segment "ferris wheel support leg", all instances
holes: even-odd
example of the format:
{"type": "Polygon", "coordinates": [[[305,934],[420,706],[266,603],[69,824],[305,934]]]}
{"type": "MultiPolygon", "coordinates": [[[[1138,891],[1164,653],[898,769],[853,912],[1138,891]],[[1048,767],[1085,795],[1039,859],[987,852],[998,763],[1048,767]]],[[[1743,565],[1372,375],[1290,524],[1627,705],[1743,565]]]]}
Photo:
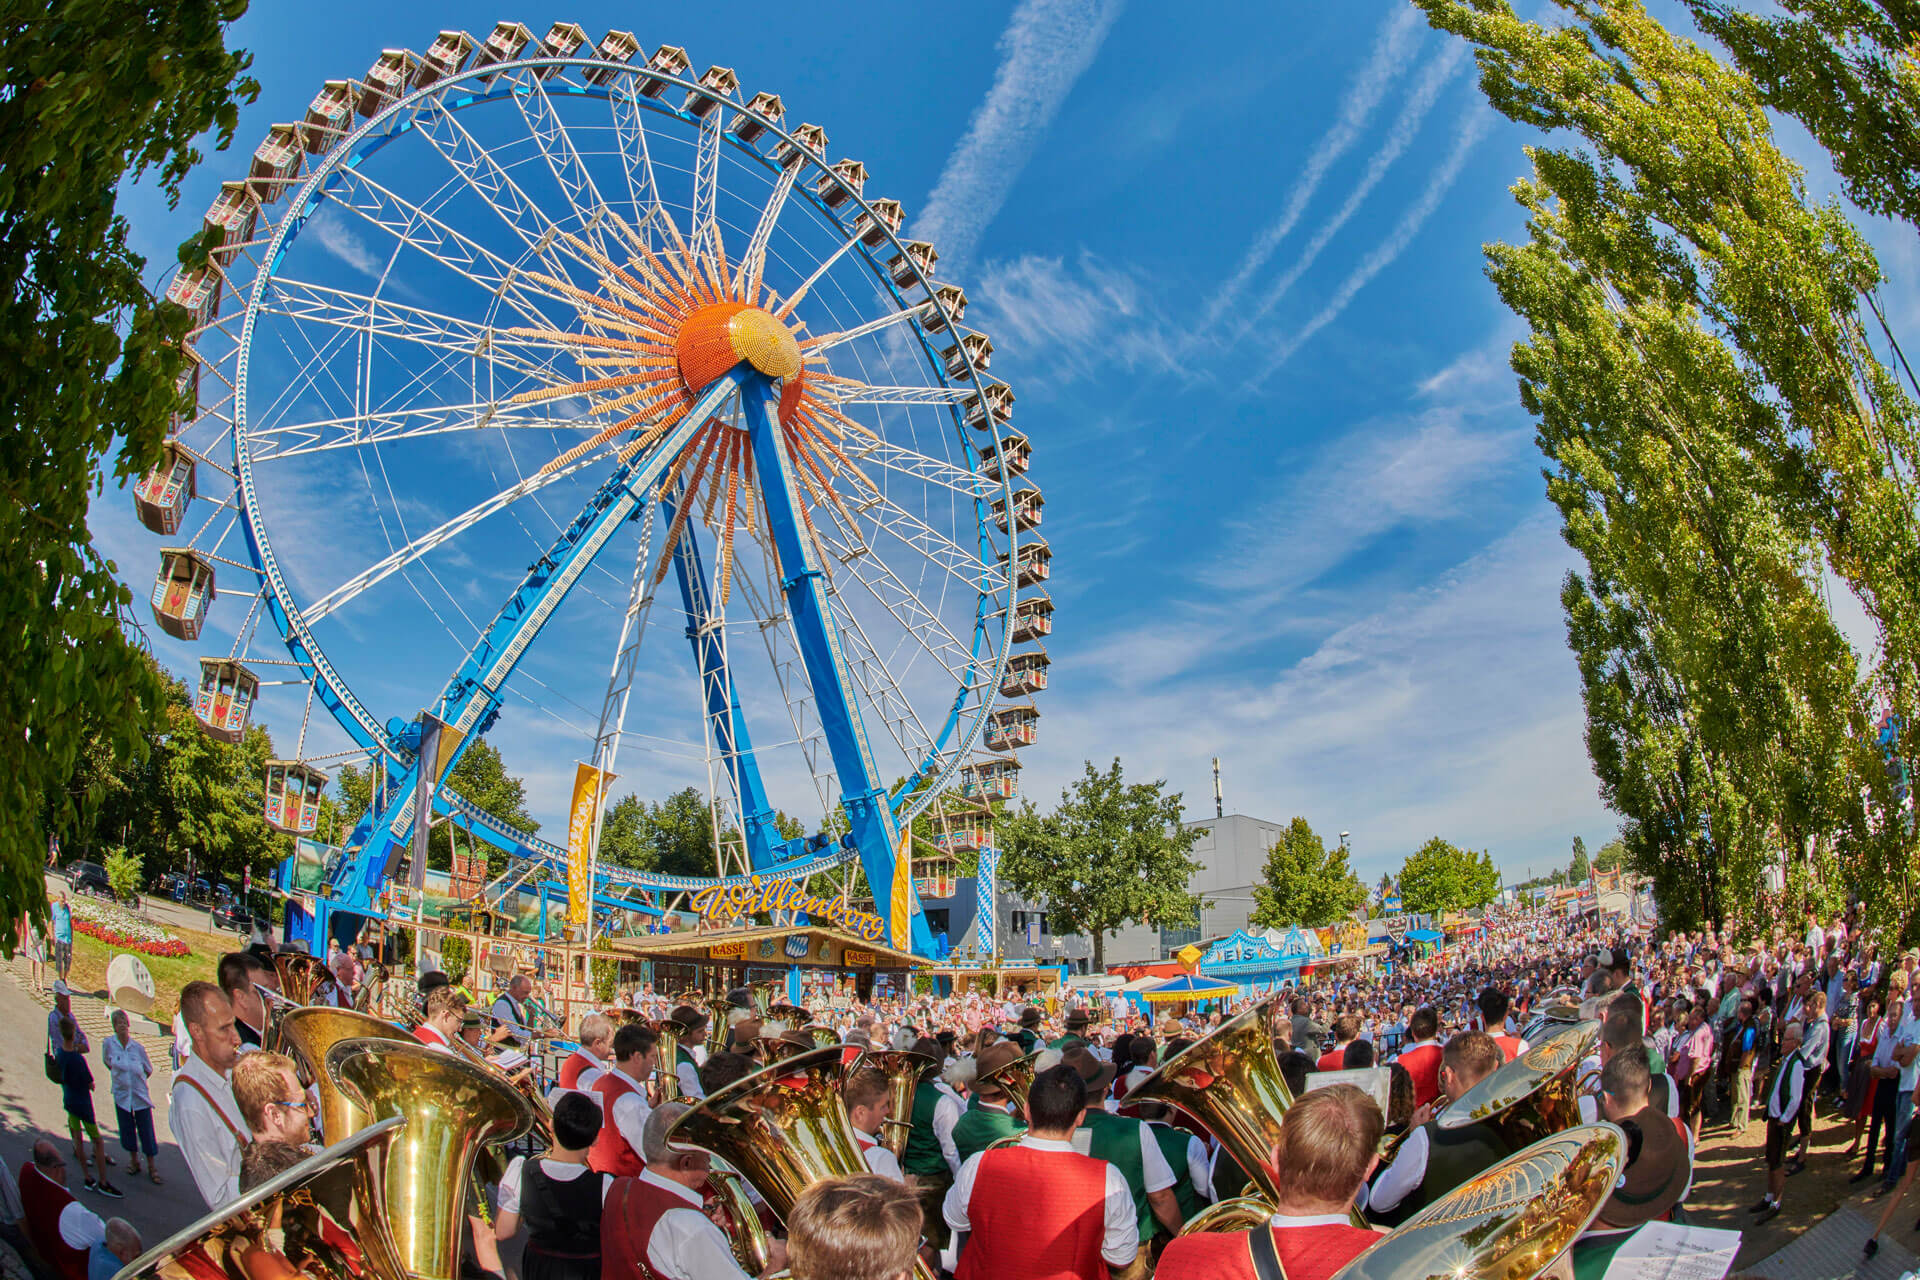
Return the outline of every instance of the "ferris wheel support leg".
{"type": "MultiPolygon", "coordinates": [[[[773,808],[762,780],[737,691],[728,668],[724,640],[715,623],[709,586],[695,536],[694,522],[688,522],[674,550],[675,571],[687,624],[686,632],[700,670],[707,714],[722,760],[735,789],[752,869],[770,868],[780,855],[773,808]]],[[[662,515],[669,523],[674,519],[678,495],[661,494],[662,515]]]]}
{"type": "Polygon", "coordinates": [[[788,605],[824,735],[840,782],[852,840],[859,854],[888,944],[928,956],[933,951],[931,934],[911,883],[894,892],[900,834],[883,781],[879,778],[828,603],[824,573],[802,528],[795,479],[777,420],[779,392],[770,379],[756,374],[741,383],[741,405],[783,575],[780,587],[788,605]]]}

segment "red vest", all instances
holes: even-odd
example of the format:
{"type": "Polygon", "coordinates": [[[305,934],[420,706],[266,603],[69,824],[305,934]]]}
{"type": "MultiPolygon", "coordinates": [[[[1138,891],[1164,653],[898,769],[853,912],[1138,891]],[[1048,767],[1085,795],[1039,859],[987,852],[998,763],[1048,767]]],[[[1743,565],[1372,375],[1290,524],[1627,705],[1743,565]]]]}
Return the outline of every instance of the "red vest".
{"type": "Polygon", "coordinates": [[[954,1280],[1106,1280],[1107,1268],[1101,1252],[1105,1229],[1106,1162],[1072,1152],[1057,1152],[1011,1147],[982,1152],[966,1209],[970,1230],[954,1280]]]}
{"type": "MultiPolygon", "coordinates": [[[[1362,1251],[1384,1238],[1382,1234],[1343,1224],[1273,1229],[1278,1255],[1288,1280],[1328,1280],[1362,1251]]],[[[1250,1249],[1250,1232],[1224,1233],[1200,1233],[1176,1237],[1166,1246],[1155,1273],[1157,1280],[1256,1280],[1250,1249]]]]}
{"type": "Polygon", "coordinates": [[[601,1220],[601,1263],[603,1280],[660,1280],[646,1261],[652,1232],[662,1216],[675,1208],[694,1208],[670,1191],[642,1181],[637,1177],[622,1177],[614,1183],[608,1194],[601,1220]]]}
{"type": "Polygon", "coordinates": [[[1412,1079],[1414,1092],[1414,1104],[1416,1108],[1434,1100],[1439,1094],[1438,1076],[1443,1050],[1437,1043],[1426,1043],[1401,1053],[1398,1060],[1408,1071],[1412,1079]]]}
{"type": "Polygon", "coordinates": [[[612,1071],[608,1071],[595,1081],[591,1091],[599,1094],[605,1120],[598,1135],[589,1150],[589,1166],[596,1172],[613,1174],[617,1177],[637,1177],[645,1168],[644,1162],[633,1150],[613,1119],[617,1099],[637,1092],[626,1080],[612,1071]]]}
{"type": "Polygon", "coordinates": [[[1345,1050],[1342,1048],[1331,1050],[1321,1055],[1316,1066],[1317,1071],[1331,1071],[1344,1069],[1345,1050]]]}
{"type": "Polygon", "coordinates": [[[579,1088],[578,1080],[585,1071],[596,1068],[596,1064],[582,1051],[575,1051],[563,1063],[558,1073],[558,1084],[562,1089],[575,1090],[579,1088]]]}
{"type": "Polygon", "coordinates": [[[413,1027],[413,1035],[421,1043],[429,1047],[451,1050],[451,1045],[437,1030],[427,1023],[423,1022],[413,1027]]]}
{"type": "Polygon", "coordinates": [[[1506,1061],[1512,1061],[1520,1051],[1521,1041],[1516,1037],[1504,1034],[1498,1034],[1491,1037],[1501,1050],[1506,1061]]]}
{"type": "Polygon", "coordinates": [[[86,1280],[88,1269],[88,1252],[66,1245],[59,1232],[59,1219],[65,1207],[75,1201],[68,1191],[29,1162],[22,1167],[17,1181],[24,1211],[23,1228],[33,1246],[64,1280],[86,1280]]]}

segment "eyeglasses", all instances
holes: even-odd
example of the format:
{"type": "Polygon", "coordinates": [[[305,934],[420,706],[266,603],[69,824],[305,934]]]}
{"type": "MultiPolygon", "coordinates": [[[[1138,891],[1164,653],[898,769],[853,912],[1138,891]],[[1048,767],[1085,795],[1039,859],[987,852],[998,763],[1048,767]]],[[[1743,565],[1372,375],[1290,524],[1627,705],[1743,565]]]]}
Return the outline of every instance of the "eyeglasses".
{"type": "Polygon", "coordinates": [[[307,1112],[311,1110],[311,1103],[303,1098],[295,1101],[275,1100],[274,1104],[289,1110],[307,1112]]]}

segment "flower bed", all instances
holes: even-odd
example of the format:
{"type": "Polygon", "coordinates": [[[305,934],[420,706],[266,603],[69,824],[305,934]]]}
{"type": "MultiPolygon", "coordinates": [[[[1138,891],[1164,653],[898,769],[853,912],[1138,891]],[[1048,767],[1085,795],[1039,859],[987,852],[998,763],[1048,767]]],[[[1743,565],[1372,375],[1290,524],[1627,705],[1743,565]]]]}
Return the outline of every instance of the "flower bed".
{"type": "Polygon", "coordinates": [[[152,923],[134,915],[118,905],[97,900],[77,898],[70,901],[75,931],[120,948],[151,956],[176,957],[191,954],[189,946],[152,923]]]}

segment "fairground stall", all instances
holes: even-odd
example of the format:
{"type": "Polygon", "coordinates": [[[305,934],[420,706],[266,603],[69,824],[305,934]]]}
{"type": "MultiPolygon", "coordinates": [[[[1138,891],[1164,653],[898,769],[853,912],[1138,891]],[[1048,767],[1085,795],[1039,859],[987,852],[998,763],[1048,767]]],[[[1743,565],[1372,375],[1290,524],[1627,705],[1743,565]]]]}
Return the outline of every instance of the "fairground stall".
{"type": "Polygon", "coordinates": [[[639,979],[652,983],[656,992],[674,996],[693,990],[711,998],[744,985],[785,1002],[816,1008],[837,1003],[904,998],[912,993],[914,974],[927,968],[928,961],[836,927],[768,925],[610,939],[606,944],[625,960],[640,962],[639,979]]]}

